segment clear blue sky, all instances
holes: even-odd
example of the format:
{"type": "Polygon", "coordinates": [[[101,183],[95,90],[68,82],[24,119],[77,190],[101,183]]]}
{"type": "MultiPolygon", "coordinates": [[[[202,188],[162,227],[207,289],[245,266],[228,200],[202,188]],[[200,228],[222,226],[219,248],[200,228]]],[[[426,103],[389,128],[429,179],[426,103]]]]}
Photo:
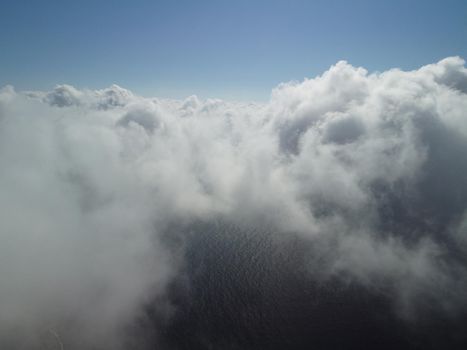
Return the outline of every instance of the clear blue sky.
{"type": "Polygon", "coordinates": [[[181,97],[195,93],[201,96],[240,99],[267,99],[272,87],[283,81],[298,80],[320,74],[338,60],[344,59],[355,65],[363,66],[371,71],[380,71],[393,67],[411,69],[455,54],[467,58],[467,1],[459,0],[395,0],[391,1],[363,0],[334,1],[276,0],[263,1],[247,0],[190,1],[180,0],[151,1],[147,0],[108,1],[100,0],[43,0],[2,0],[0,5],[0,85],[12,84],[19,90],[52,88],[55,84],[66,83],[79,87],[100,88],[116,83],[140,94],[170,97],[181,97]]]}

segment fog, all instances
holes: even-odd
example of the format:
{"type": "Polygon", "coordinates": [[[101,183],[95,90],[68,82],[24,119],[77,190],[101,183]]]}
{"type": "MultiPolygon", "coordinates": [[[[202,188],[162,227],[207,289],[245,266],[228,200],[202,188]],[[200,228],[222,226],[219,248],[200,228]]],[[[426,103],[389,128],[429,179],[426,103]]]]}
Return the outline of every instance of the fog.
{"type": "MultiPolygon", "coordinates": [[[[231,102],[214,99],[200,100],[195,95],[183,100],[144,98],[116,85],[93,91],[60,84],[51,91],[17,91],[9,85],[0,89],[0,344],[10,348],[31,348],[62,343],[66,349],[96,349],[143,348],[147,343],[137,328],[147,320],[146,306],[153,303],[164,321],[177,311],[170,298],[170,285],[183,271],[186,248],[186,232],[199,221],[213,226],[221,222],[270,232],[286,241],[294,236],[309,244],[310,263],[300,267],[317,281],[340,279],[389,296],[396,314],[405,320],[416,320],[427,306],[448,317],[467,312],[467,175],[467,70],[463,59],[453,56],[411,72],[395,69],[371,74],[342,60],[316,78],[281,84],[272,90],[269,102],[231,102]]],[[[156,329],[150,337],[158,337],[156,329]]]]}

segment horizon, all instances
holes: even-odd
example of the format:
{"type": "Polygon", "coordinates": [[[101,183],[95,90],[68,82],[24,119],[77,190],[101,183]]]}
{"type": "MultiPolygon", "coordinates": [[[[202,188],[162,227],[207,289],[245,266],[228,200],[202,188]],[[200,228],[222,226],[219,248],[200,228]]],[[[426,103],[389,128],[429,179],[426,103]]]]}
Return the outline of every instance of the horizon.
{"type": "Polygon", "coordinates": [[[364,69],[368,77],[372,76],[376,77],[391,71],[399,71],[403,73],[414,72],[424,68],[439,64],[447,60],[458,60],[465,65],[465,59],[460,56],[451,56],[442,58],[438,61],[408,70],[404,70],[397,67],[390,68],[386,71],[377,71],[371,72],[360,66],[353,66],[349,61],[341,60],[330,66],[322,72],[312,77],[305,77],[301,80],[295,80],[280,82],[277,85],[270,88],[270,93],[267,99],[261,100],[254,100],[226,99],[207,96],[199,96],[195,93],[188,95],[182,96],[178,98],[155,95],[149,95],[139,94],[128,88],[114,83],[108,86],[103,86],[93,89],[85,87],[80,88],[70,84],[57,84],[48,90],[18,90],[13,84],[0,85],[0,89],[11,87],[16,92],[20,94],[24,94],[37,97],[49,93],[53,93],[56,91],[68,91],[69,94],[75,91],[79,93],[97,93],[115,89],[120,90],[124,90],[138,97],[146,99],[150,99],[154,98],[163,100],[184,101],[193,98],[204,100],[218,100],[229,103],[253,103],[266,104],[270,103],[273,96],[274,91],[285,85],[299,85],[308,81],[318,79],[335,67],[339,64],[345,64],[357,69],[364,69]]]}

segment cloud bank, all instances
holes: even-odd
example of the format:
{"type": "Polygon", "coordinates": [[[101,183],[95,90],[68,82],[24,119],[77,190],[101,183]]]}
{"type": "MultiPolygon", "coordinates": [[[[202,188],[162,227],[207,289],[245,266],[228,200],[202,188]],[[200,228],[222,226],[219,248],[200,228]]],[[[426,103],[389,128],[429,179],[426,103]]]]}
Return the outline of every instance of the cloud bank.
{"type": "Polygon", "coordinates": [[[171,313],[164,300],[167,285],[176,273],[181,255],[164,246],[163,237],[174,223],[213,222],[221,218],[240,225],[268,227],[285,235],[292,233],[312,242],[315,265],[306,267],[316,279],[341,278],[392,295],[398,312],[412,318],[427,303],[446,313],[466,312],[467,275],[467,71],[461,58],[451,57],[413,71],[392,70],[370,74],[341,60],[318,78],[281,84],[273,90],[269,103],[237,103],[193,97],[182,100],[142,98],[116,85],[99,91],[81,90],[63,84],[48,92],[17,92],[10,85],[0,89],[0,311],[0,338],[4,345],[29,348],[42,342],[63,342],[69,348],[137,348],[145,345],[127,330],[143,316],[144,305],[156,299],[171,313]]]}

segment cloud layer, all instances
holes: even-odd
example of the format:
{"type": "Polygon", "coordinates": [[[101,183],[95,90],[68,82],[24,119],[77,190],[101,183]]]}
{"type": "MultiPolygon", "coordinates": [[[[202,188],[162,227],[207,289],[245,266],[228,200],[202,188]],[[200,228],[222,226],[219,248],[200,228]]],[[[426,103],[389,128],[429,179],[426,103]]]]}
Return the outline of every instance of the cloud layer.
{"type": "Polygon", "coordinates": [[[281,84],[273,90],[269,103],[234,103],[218,100],[199,100],[195,95],[182,101],[140,97],[116,85],[100,91],[80,90],[63,84],[48,92],[16,92],[10,85],[0,90],[0,305],[0,337],[5,345],[26,346],[58,338],[73,348],[128,346],[127,327],[142,317],[142,306],[158,297],[162,302],[167,284],[177,272],[179,256],[165,246],[161,238],[174,223],[209,222],[221,218],[241,225],[271,227],[275,232],[294,233],[313,243],[312,255],[321,257],[319,265],[307,267],[316,278],[343,278],[393,295],[398,312],[411,318],[425,302],[447,313],[465,312],[467,279],[467,156],[467,71],[461,58],[452,57],[407,73],[396,69],[373,74],[342,61],[314,79],[281,84]]]}

